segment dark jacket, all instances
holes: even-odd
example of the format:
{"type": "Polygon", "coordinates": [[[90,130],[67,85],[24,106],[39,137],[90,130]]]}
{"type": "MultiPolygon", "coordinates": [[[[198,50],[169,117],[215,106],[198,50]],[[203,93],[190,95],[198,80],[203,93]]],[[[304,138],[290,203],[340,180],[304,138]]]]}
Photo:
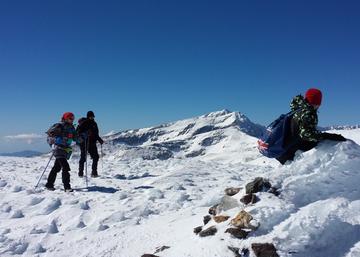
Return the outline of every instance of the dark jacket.
{"type": "Polygon", "coordinates": [[[317,130],[318,120],[317,110],[306,101],[302,95],[298,95],[292,99],[290,106],[292,111],[296,111],[292,119],[291,126],[291,132],[292,136],[297,137],[301,140],[306,141],[315,142],[319,142],[322,138],[322,133],[317,130]]]}
{"type": "Polygon", "coordinates": [[[72,149],[71,145],[73,141],[77,141],[78,139],[76,131],[74,126],[71,124],[64,122],[53,124],[50,128],[46,133],[48,134],[48,142],[52,145],[55,158],[65,158],[69,159],[72,153],[72,149]]]}
{"type": "Polygon", "coordinates": [[[88,118],[79,123],[79,124],[76,129],[77,133],[83,138],[83,141],[87,139],[88,139],[89,144],[96,144],[97,141],[101,143],[103,143],[103,141],[99,135],[99,130],[97,124],[93,119],[88,119],[88,118]]]}

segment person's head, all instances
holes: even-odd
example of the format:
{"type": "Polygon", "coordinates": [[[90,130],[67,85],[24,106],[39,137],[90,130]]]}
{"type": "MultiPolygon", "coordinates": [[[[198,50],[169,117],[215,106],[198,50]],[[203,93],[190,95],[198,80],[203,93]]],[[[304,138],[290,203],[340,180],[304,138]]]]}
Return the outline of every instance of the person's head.
{"type": "Polygon", "coordinates": [[[65,112],[62,117],[62,121],[64,121],[64,122],[72,124],[75,118],[74,114],[70,112],[65,112]]]}
{"type": "Polygon", "coordinates": [[[306,91],[305,96],[306,101],[312,106],[315,108],[313,109],[318,109],[320,107],[322,99],[322,93],[319,89],[313,88],[311,88],[306,91]]]}
{"type": "Polygon", "coordinates": [[[92,111],[88,111],[87,114],[87,118],[90,119],[94,119],[95,117],[94,112],[92,111]]]}

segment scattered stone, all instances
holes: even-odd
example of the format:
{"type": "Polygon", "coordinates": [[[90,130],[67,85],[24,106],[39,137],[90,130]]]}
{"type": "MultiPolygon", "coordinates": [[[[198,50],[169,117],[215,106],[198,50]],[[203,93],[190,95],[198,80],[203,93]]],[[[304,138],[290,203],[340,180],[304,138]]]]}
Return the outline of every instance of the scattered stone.
{"type": "Polygon", "coordinates": [[[225,232],[225,233],[229,233],[236,238],[241,239],[245,239],[248,235],[250,233],[239,228],[228,228],[225,232]]]}
{"type": "Polygon", "coordinates": [[[257,257],[279,257],[279,255],[277,254],[275,246],[272,244],[267,243],[263,244],[259,243],[253,243],[251,246],[256,256],[257,257]]]}
{"type": "Polygon", "coordinates": [[[199,235],[201,237],[205,237],[215,235],[217,232],[217,230],[215,226],[212,226],[208,228],[207,229],[200,232],[199,235]]]}
{"type": "Polygon", "coordinates": [[[216,213],[216,212],[218,205],[218,204],[211,207],[210,208],[208,212],[210,215],[214,215],[215,217],[216,213]]]}
{"type": "Polygon", "coordinates": [[[257,221],[253,220],[253,218],[250,214],[243,210],[236,216],[236,217],[231,220],[231,224],[239,228],[243,228],[247,229],[256,230],[259,226],[259,225],[257,221]]]}
{"type": "Polygon", "coordinates": [[[235,255],[235,257],[242,257],[239,252],[241,250],[239,248],[235,247],[228,246],[228,249],[234,253],[235,255]]]}
{"type": "Polygon", "coordinates": [[[164,246],[156,248],[155,254],[163,251],[170,248],[169,246],[164,246]]]}
{"type": "Polygon", "coordinates": [[[144,254],[140,257],[159,257],[159,256],[151,254],[144,254]]]}
{"type": "Polygon", "coordinates": [[[230,217],[231,216],[227,216],[219,215],[221,216],[216,216],[213,218],[216,223],[220,223],[225,221],[229,219],[230,217]]]}
{"type": "Polygon", "coordinates": [[[203,222],[205,226],[211,219],[211,216],[210,215],[206,215],[205,217],[204,215],[203,222]]]}
{"type": "Polygon", "coordinates": [[[268,191],[268,193],[274,194],[275,196],[279,196],[280,194],[280,193],[276,187],[271,187],[268,191]]]}
{"type": "Polygon", "coordinates": [[[267,189],[271,188],[271,184],[268,181],[261,177],[256,177],[253,181],[247,184],[245,188],[246,190],[246,194],[256,193],[267,189]]]}
{"type": "Polygon", "coordinates": [[[241,188],[230,187],[230,188],[225,189],[225,194],[229,196],[231,196],[235,195],[240,192],[241,188]]]}
{"type": "Polygon", "coordinates": [[[229,196],[225,195],[221,200],[221,201],[218,205],[216,209],[216,214],[220,214],[222,211],[226,211],[231,209],[239,207],[239,204],[237,200],[229,196]]]}
{"type": "Polygon", "coordinates": [[[245,203],[243,204],[248,205],[250,203],[254,204],[254,203],[258,202],[259,199],[257,198],[255,194],[251,193],[252,194],[247,194],[240,199],[240,202],[245,203]]]}
{"type": "Polygon", "coordinates": [[[248,257],[249,255],[249,250],[245,248],[242,249],[240,253],[240,249],[236,247],[227,246],[229,247],[227,248],[235,254],[235,257],[248,257]]]}
{"type": "Polygon", "coordinates": [[[195,234],[199,234],[202,230],[202,226],[197,226],[199,227],[195,227],[193,231],[195,234]]]}

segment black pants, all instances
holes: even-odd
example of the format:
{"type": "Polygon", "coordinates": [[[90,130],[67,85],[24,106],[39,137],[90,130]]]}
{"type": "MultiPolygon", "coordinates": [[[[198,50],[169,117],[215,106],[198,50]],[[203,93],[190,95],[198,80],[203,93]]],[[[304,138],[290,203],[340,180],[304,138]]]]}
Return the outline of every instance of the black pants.
{"type": "Polygon", "coordinates": [[[98,175],[97,168],[99,157],[98,150],[96,144],[96,142],[92,142],[90,141],[88,145],[88,148],[86,152],[85,143],[81,144],[80,143],[81,155],[79,163],[79,175],[82,176],[83,176],[84,166],[84,162],[85,164],[87,156],[87,152],[89,153],[92,159],[92,175],[98,175]]]}
{"type": "Polygon", "coordinates": [[[57,174],[62,168],[62,180],[65,189],[69,189],[71,188],[70,181],[70,175],[69,170],[70,172],[70,167],[66,159],[67,158],[57,158],[55,161],[54,165],[49,174],[46,186],[47,187],[51,188],[54,187],[54,183],[56,179],[57,174]]]}
{"type": "Polygon", "coordinates": [[[295,155],[295,152],[299,150],[303,151],[307,151],[317,146],[318,142],[306,141],[301,140],[296,144],[288,149],[288,151],[284,154],[276,159],[282,164],[289,160],[293,160],[295,155]]]}

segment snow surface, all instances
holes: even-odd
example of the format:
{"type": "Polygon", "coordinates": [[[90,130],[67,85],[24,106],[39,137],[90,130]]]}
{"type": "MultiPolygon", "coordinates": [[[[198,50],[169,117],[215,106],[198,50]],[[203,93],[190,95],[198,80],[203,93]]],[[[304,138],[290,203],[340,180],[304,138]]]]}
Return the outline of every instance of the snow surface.
{"type": "MultiPolygon", "coordinates": [[[[236,256],[227,247],[250,247],[252,243],[274,243],[280,256],[311,257],[351,257],[360,256],[360,159],[359,129],[333,131],[353,140],[340,143],[326,141],[306,153],[298,153],[295,160],[283,166],[276,161],[261,156],[256,149],[256,134],[261,132],[261,126],[254,124],[243,115],[225,110],[195,118],[151,128],[109,134],[103,148],[103,157],[99,163],[99,178],[90,179],[88,189],[83,179],[77,177],[78,151],[71,159],[71,184],[76,190],[72,193],[66,193],[62,190],[61,175],[59,173],[55,186],[57,190],[53,192],[43,190],[48,171],[41,181],[39,190],[33,189],[48,160],[49,155],[30,158],[0,157],[0,256],[105,256],[138,257],[146,253],[154,253],[158,247],[167,246],[171,247],[155,255],[170,257],[206,257],[210,256],[229,257],[236,256]],[[241,192],[232,197],[239,206],[221,213],[233,217],[244,208],[261,224],[257,231],[251,232],[246,240],[236,239],[224,232],[229,226],[229,221],[218,224],[211,220],[204,228],[217,224],[217,232],[214,236],[201,238],[193,233],[193,228],[203,225],[203,217],[208,214],[208,209],[221,201],[227,187],[242,187],[241,192]],[[256,193],[261,201],[245,207],[239,200],[245,193],[245,184],[256,177],[265,177],[282,192],[279,197],[266,192],[256,193]]],[[[256,256],[251,252],[250,257],[256,256]]]]}

